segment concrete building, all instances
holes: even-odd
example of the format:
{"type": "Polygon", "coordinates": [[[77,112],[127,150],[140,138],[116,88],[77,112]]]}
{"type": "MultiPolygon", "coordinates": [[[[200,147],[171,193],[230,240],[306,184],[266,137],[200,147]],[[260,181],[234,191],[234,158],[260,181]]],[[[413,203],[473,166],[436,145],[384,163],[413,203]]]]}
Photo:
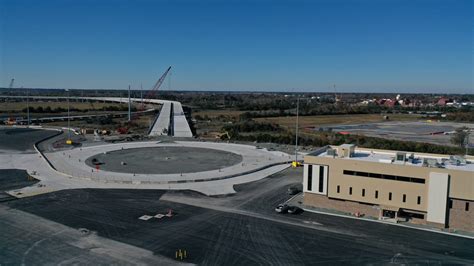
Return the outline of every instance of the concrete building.
{"type": "Polygon", "coordinates": [[[328,209],[335,209],[346,212],[390,220],[397,222],[404,221],[433,225],[444,228],[452,228],[467,231],[474,231],[474,168],[473,157],[452,156],[357,148],[353,145],[344,144],[340,146],[325,147],[309,154],[304,157],[304,177],[303,181],[304,205],[328,209]]]}

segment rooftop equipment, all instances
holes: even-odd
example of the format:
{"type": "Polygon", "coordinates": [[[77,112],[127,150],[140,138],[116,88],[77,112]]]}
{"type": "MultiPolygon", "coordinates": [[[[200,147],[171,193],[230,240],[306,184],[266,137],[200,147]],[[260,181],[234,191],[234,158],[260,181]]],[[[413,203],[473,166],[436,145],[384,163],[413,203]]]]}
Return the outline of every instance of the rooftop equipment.
{"type": "Polygon", "coordinates": [[[397,152],[396,154],[395,161],[400,162],[405,162],[406,160],[406,153],[404,152],[397,152]]]}
{"type": "Polygon", "coordinates": [[[327,155],[329,156],[336,157],[337,155],[336,149],[328,149],[327,151],[327,155]]]}
{"type": "Polygon", "coordinates": [[[467,162],[466,159],[462,156],[454,155],[456,156],[450,156],[449,159],[449,163],[453,165],[459,165],[457,166],[464,164],[468,163],[467,162]]]}
{"type": "Polygon", "coordinates": [[[349,157],[353,157],[355,150],[355,145],[353,144],[343,144],[339,146],[337,150],[337,154],[338,154],[340,158],[349,157]]]}
{"type": "Polygon", "coordinates": [[[437,168],[442,168],[442,165],[439,163],[437,159],[431,158],[423,158],[423,165],[424,167],[437,168]]]}

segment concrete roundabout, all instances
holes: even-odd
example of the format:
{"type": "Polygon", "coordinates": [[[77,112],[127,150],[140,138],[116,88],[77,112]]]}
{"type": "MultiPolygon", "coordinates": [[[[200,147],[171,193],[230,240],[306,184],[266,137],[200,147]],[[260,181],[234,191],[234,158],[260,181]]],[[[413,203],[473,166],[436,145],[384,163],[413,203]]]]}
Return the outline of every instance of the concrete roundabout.
{"type": "Polygon", "coordinates": [[[253,173],[272,166],[284,164],[291,159],[288,154],[276,151],[268,151],[264,149],[259,149],[254,146],[228,143],[200,142],[192,141],[177,141],[172,143],[152,142],[137,142],[92,146],[44,154],[58,171],[74,177],[89,179],[109,183],[156,184],[167,184],[193,182],[201,182],[225,179],[237,178],[242,175],[253,173]],[[97,159],[98,164],[91,163],[93,158],[97,159]]]}
{"type": "Polygon", "coordinates": [[[208,195],[222,195],[235,193],[234,185],[256,181],[281,171],[289,167],[292,156],[283,152],[266,150],[250,145],[214,142],[186,141],[165,142],[155,141],[133,142],[111,144],[100,144],[63,150],[42,152],[37,149],[35,153],[0,154],[0,169],[22,169],[27,171],[29,175],[41,181],[32,186],[14,190],[8,192],[11,196],[20,197],[25,197],[67,189],[99,188],[108,189],[137,189],[137,193],[142,189],[192,190],[208,195]],[[91,161],[95,158],[100,162],[98,166],[91,161]]]}

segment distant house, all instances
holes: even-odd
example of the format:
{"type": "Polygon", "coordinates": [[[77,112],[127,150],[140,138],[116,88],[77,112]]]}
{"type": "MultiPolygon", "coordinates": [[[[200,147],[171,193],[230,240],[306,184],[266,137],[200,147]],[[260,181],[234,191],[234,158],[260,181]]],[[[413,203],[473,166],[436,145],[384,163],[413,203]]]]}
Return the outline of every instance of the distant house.
{"type": "Polygon", "coordinates": [[[411,106],[412,103],[410,99],[406,98],[402,100],[400,100],[398,101],[400,105],[407,107],[407,106],[411,106]]]}
{"type": "Polygon", "coordinates": [[[377,104],[378,105],[390,107],[393,107],[397,105],[400,105],[399,101],[395,99],[379,99],[375,101],[377,104]]]}
{"type": "Polygon", "coordinates": [[[398,101],[390,99],[386,99],[384,103],[385,106],[389,107],[393,107],[399,104],[398,101]]]}
{"type": "Polygon", "coordinates": [[[448,98],[442,97],[437,101],[437,105],[441,106],[445,106],[448,105],[448,104],[453,102],[453,100],[448,98]]]}

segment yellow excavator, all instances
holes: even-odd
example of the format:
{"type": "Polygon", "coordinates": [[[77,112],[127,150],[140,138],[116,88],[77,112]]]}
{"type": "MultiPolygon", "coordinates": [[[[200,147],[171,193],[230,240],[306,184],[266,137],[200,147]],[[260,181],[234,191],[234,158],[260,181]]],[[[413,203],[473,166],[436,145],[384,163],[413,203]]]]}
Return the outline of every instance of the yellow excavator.
{"type": "Polygon", "coordinates": [[[222,140],[224,140],[226,137],[228,141],[229,140],[231,139],[230,135],[228,131],[226,131],[219,136],[219,138],[222,140]]]}
{"type": "Polygon", "coordinates": [[[301,163],[297,161],[293,161],[291,164],[293,168],[296,168],[302,166],[302,164],[301,163]]]}

